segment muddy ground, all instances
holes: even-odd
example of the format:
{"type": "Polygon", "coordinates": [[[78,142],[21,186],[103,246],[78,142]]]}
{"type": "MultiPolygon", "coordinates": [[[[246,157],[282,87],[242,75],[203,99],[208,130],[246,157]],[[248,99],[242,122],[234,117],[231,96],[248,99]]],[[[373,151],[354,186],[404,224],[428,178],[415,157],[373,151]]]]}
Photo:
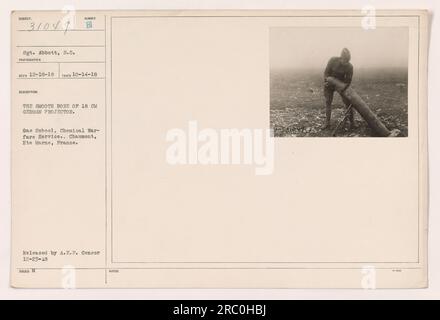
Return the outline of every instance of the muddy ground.
{"type": "MultiPolygon", "coordinates": [[[[323,77],[322,72],[315,70],[279,70],[271,72],[270,125],[274,130],[276,137],[330,137],[333,130],[343,117],[346,109],[338,93],[334,95],[332,114],[332,128],[323,130],[322,126],[325,121],[325,102],[323,94],[323,77]]],[[[401,132],[400,136],[408,136],[407,71],[402,69],[376,70],[355,70],[352,87],[377,115],[389,130],[397,129],[401,132]]],[[[351,137],[371,137],[375,135],[359,114],[355,112],[356,129],[350,130],[348,121],[337,131],[336,136],[351,137]]]]}

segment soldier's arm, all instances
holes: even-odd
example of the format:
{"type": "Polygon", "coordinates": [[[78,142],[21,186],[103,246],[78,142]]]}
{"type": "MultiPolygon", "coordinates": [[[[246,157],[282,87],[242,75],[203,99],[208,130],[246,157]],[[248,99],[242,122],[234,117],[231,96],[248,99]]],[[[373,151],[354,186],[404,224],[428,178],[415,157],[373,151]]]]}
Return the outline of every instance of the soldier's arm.
{"type": "Polygon", "coordinates": [[[345,82],[346,84],[343,90],[343,92],[351,85],[353,74],[353,66],[350,66],[350,68],[346,75],[345,80],[346,80],[345,82]]]}
{"type": "Polygon", "coordinates": [[[330,76],[330,73],[335,60],[334,58],[331,58],[328,62],[324,72],[324,80],[326,80],[326,78],[330,76]]]}

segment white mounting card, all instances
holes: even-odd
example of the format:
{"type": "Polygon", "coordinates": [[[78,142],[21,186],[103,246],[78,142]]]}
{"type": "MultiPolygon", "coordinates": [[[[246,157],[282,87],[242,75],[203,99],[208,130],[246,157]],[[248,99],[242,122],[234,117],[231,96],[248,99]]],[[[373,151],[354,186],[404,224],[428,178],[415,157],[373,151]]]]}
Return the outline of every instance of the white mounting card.
{"type": "Polygon", "coordinates": [[[428,286],[427,267],[427,92],[428,12],[418,11],[151,11],[16,11],[11,13],[12,149],[12,223],[11,286],[22,288],[422,288],[428,286]]]}

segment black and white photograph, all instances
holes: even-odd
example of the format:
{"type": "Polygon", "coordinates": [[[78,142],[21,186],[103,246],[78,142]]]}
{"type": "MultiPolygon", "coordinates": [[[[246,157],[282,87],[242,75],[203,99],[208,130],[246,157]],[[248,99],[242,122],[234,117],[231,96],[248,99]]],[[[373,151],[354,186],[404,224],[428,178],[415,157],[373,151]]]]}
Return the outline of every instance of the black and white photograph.
{"type": "Polygon", "coordinates": [[[275,137],[408,137],[408,28],[385,27],[368,30],[358,27],[311,27],[307,28],[287,27],[273,27],[270,31],[270,124],[275,137]]]}

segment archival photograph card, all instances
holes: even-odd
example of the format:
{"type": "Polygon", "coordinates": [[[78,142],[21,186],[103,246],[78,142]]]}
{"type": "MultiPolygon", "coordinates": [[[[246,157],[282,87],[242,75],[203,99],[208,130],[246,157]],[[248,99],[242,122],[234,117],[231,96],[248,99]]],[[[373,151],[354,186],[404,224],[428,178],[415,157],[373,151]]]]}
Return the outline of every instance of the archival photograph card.
{"type": "Polygon", "coordinates": [[[11,287],[19,288],[427,288],[427,97],[428,13],[421,11],[229,11],[15,11],[11,13],[12,39],[11,57],[12,105],[12,220],[11,287]]]}

